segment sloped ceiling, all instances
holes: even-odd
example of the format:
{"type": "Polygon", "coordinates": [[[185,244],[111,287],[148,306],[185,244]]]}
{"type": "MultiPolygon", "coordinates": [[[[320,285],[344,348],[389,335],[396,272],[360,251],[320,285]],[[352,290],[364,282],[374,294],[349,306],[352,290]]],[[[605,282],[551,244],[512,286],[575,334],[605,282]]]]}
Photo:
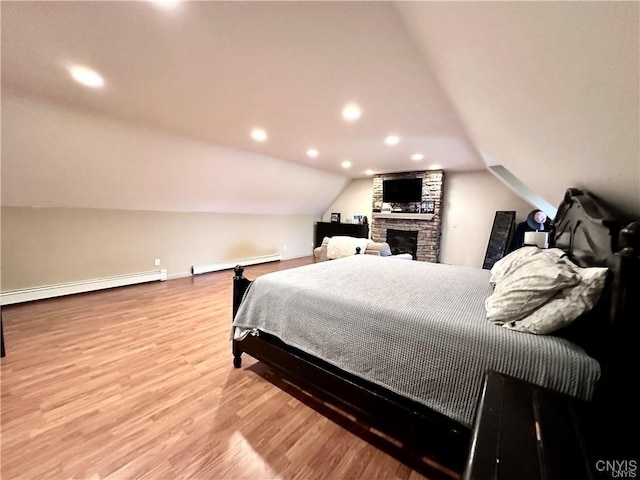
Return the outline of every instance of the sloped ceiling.
{"type": "Polygon", "coordinates": [[[420,165],[437,162],[451,169],[479,169],[484,165],[467,139],[457,117],[390,2],[183,2],[168,10],[151,2],[29,2],[3,4],[2,83],[67,103],[225,146],[304,164],[350,177],[363,177],[365,170],[395,171],[416,169],[410,155],[419,151],[427,157],[420,165]],[[65,67],[73,63],[90,66],[105,76],[105,88],[91,92],[71,81],[65,67]],[[349,102],[357,102],[364,111],[359,122],[347,123],[341,118],[341,109],[349,102]],[[248,134],[255,125],[264,128],[270,137],[263,143],[255,143],[248,134]],[[395,133],[401,137],[400,145],[390,148],[383,143],[385,136],[395,133]],[[305,151],[314,146],[321,153],[317,159],[308,158],[305,151]],[[347,159],[354,165],[348,172],[341,167],[341,162],[347,159]]]}
{"type": "Polygon", "coordinates": [[[222,147],[206,142],[179,137],[156,129],[118,121],[92,112],[63,107],[58,104],[4,91],[2,102],[2,192],[3,204],[15,206],[94,208],[178,212],[209,212],[319,215],[349,182],[345,177],[263,155],[222,147]]]}
{"type": "Polygon", "coordinates": [[[351,177],[363,177],[366,168],[376,172],[419,170],[438,163],[447,170],[485,169],[481,154],[503,165],[548,201],[557,205],[566,186],[585,187],[627,211],[640,213],[638,54],[638,4],[634,2],[397,2],[179,2],[167,9],[152,2],[2,2],[2,88],[12,96],[2,107],[2,199],[5,204],[75,205],[128,208],[230,211],[321,213],[351,177]],[[106,86],[95,91],[72,82],[66,70],[70,64],[82,64],[102,73],[106,86]],[[340,109],[351,100],[360,104],[364,113],[358,123],[345,123],[340,116],[340,109]],[[253,143],[248,132],[258,125],[270,134],[265,143],[253,143]],[[392,133],[401,136],[400,144],[388,148],[382,139],[392,133]],[[250,198],[228,192],[235,186],[253,189],[250,198]],[[320,157],[311,160],[304,153],[310,146],[319,149],[320,157]],[[35,174],[44,189],[25,187],[35,174]],[[32,129],[19,119],[39,122],[41,129],[32,129]],[[354,165],[347,171],[339,166],[347,158],[354,165]],[[99,171],[109,175],[89,174],[91,161],[99,171]],[[409,157],[420,152],[426,157],[417,163],[409,157]],[[152,184],[163,194],[148,192],[152,184]]]}
{"type": "Polygon", "coordinates": [[[503,165],[537,193],[555,205],[559,204],[566,186],[576,186],[589,190],[628,213],[640,215],[640,127],[639,2],[401,2],[397,6],[431,68],[454,106],[474,143],[492,161],[503,165]]]}

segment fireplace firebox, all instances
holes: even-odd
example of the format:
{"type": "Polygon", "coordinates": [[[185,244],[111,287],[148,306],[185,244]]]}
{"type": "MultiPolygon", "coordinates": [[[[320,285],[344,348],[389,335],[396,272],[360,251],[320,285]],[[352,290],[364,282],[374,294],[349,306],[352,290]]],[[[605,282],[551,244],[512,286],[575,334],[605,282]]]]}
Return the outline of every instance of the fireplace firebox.
{"type": "Polygon", "coordinates": [[[403,230],[387,229],[387,236],[386,240],[390,247],[391,252],[393,255],[407,253],[411,254],[414,261],[417,257],[417,247],[418,231],[409,231],[403,230]]]}

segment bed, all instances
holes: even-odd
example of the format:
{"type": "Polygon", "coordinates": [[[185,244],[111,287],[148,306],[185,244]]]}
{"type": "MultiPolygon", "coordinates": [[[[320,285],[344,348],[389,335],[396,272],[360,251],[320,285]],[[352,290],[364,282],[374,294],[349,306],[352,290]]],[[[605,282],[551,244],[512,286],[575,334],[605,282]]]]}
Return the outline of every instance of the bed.
{"type": "Polygon", "coordinates": [[[627,224],[600,202],[577,189],[568,189],[552,230],[552,242],[580,266],[607,266],[609,273],[606,289],[595,308],[573,328],[564,329],[557,335],[532,335],[491,325],[486,318],[485,301],[492,293],[489,270],[398,260],[361,255],[269,274],[251,282],[242,276],[241,266],[236,269],[234,280],[233,366],[240,367],[243,351],[281,371],[285,376],[397,440],[418,459],[425,453],[444,466],[459,471],[467,451],[471,426],[484,375],[490,369],[585,400],[597,399],[606,411],[611,402],[628,402],[624,386],[632,362],[611,345],[621,345],[638,331],[631,318],[637,310],[639,238],[639,222],[627,224]]]}

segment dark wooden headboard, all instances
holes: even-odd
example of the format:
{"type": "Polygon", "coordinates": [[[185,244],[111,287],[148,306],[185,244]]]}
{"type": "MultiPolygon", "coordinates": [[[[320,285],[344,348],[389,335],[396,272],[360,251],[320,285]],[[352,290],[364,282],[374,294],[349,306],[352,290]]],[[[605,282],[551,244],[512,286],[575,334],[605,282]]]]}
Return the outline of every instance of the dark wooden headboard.
{"type": "Polygon", "coordinates": [[[623,439],[636,438],[640,425],[640,396],[635,391],[639,375],[640,358],[638,344],[640,337],[640,221],[619,217],[608,207],[589,194],[577,189],[568,189],[553,222],[554,245],[565,250],[574,263],[584,267],[591,266],[606,266],[611,270],[606,289],[590,318],[591,328],[581,331],[580,344],[590,343],[599,347],[596,355],[602,367],[602,375],[595,400],[597,419],[593,422],[594,436],[601,438],[603,455],[631,455],[635,446],[623,439]]]}
{"type": "Polygon", "coordinates": [[[608,207],[587,193],[575,188],[569,188],[553,222],[552,245],[564,250],[572,261],[582,267],[597,266],[607,266],[611,273],[608,287],[610,291],[610,320],[615,323],[631,319],[630,313],[638,314],[638,304],[640,265],[640,221],[630,222],[630,219],[621,218],[608,207]]]}
{"type": "Polygon", "coordinates": [[[555,246],[561,248],[567,252],[574,262],[582,266],[608,266],[615,269],[615,253],[617,249],[618,236],[623,223],[600,205],[588,194],[576,189],[568,189],[558,211],[553,223],[555,240],[555,246]]]}

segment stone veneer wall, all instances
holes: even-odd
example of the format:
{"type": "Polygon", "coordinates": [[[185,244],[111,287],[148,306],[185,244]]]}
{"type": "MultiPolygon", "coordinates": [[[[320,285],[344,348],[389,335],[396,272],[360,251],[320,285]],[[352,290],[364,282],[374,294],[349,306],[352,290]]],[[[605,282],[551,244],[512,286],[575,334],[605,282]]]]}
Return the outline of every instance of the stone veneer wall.
{"type": "Polygon", "coordinates": [[[382,181],[388,179],[423,178],[422,201],[435,201],[434,217],[430,220],[416,219],[398,219],[376,218],[374,211],[371,228],[371,237],[373,241],[380,242],[386,241],[386,230],[390,228],[399,230],[418,231],[417,252],[417,261],[439,262],[442,219],[442,203],[444,187],[444,172],[440,170],[430,171],[397,173],[376,175],[373,180],[373,209],[379,209],[382,205],[382,181]]]}

